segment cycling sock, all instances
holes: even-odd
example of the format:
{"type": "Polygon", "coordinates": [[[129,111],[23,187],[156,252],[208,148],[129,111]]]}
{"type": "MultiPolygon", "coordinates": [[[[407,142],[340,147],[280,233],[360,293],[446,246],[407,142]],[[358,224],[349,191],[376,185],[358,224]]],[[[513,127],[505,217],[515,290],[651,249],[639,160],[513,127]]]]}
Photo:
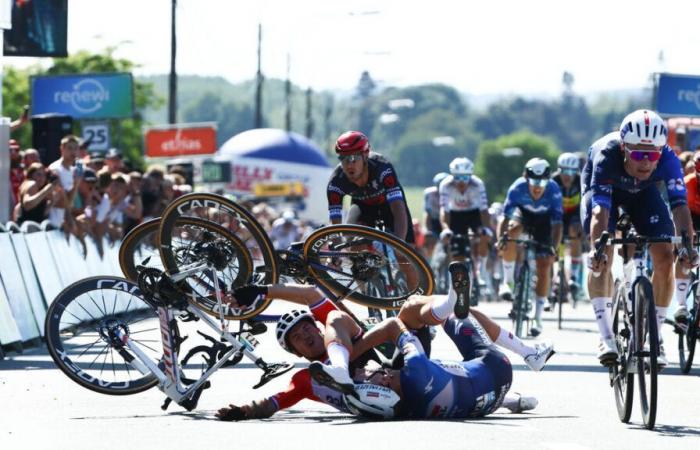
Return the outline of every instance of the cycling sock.
{"type": "Polygon", "coordinates": [[[660,340],[661,334],[661,328],[664,323],[665,319],[666,319],[668,307],[664,307],[656,306],[657,324],[657,330],[659,338],[660,340]]]}
{"type": "Polygon", "coordinates": [[[538,296],[536,300],[535,311],[535,318],[536,320],[540,320],[546,303],[547,302],[547,298],[538,296]]]}
{"type": "Polygon", "coordinates": [[[502,264],[503,266],[504,278],[504,282],[512,284],[514,281],[514,277],[515,261],[507,261],[503,260],[502,264]]]}
{"type": "Polygon", "coordinates": [[[596,318],[596,322],[601,336],[605,339],[610,339],[613,337],[612,326],[612,301],[611,297],[597,297],[591,299],[591,300],[596,318]]]}
{"type": "Polygon", "coordinates": [[[677,302],[680,306],[687,306],[687,292],[689,287],[690,281],[689,279],[685,279],[677,278],[675,281],[675,298],[677,302]]]}
{"type": "Polygon", "coordinates": [[[450,282],[449,286],[448,295],[434,295],[431,308],[431,312],[436,319],[440,321],[444,321],[452,314],[457,298],[457,294],[450,282]]]}
{"type": "Polygon", "coordinates": [[[349,350],[343,345],[337,342],[331,342],[327,347],[327,352],[330,362],[331,366],[341,367],[347,370],[349,363],[349,350]]]}
{"type": "Polygon", "coordinates": [[[501,328],[498,336],[495,342],[495,344],[508,350],[524,358],[529,355],[536,353],[536,349],[525,344],[525,343],[512,333],[502,328],[501,328]]]}

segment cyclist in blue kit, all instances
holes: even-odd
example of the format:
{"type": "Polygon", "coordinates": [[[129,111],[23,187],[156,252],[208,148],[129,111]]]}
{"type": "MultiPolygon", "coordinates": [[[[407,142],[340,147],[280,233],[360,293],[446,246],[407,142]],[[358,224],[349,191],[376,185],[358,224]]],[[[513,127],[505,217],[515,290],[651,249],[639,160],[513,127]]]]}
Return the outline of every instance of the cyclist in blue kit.
{"type": "Polygon", "coordinates": [[[509,238],[516,238],[524,231],[541,245],[536,252],[536,268],[537,282],[536,287],[535,324],[530,333],[536,337],[542,330],[542,313],[546,304],[550,288],[551,268],[554,261],[554,250],[560,243],[562,236],[562,219],[563,215],[561,190],[556,182],[550,179],[550,167],[546,160],[539,158],[533,158],[526,163],[523,175],[514,182],[508,190],[504,206],[504,216],[498,227],[499,246],[502,250],[504,278],[499,289],[499,297],[508,300],[512,299],[512,285],[514,281],[514,272],[517,249],[515,242],[503,242],[502,238],[507,234],[509,238]]]}
{"type": "MultiPolygon", "coordinates": [[[[669,237],[684,231],[693,236],[693,226],[687,202],[682,167],[672,148],[667,145],[667,129],[661,117],[653,111],[637,110],[625,117],[618,132],[609,133],[595,142],[588,151],[588,158],[582,174],[582,205],[581,212],[584,232],[589,235],[592,246],[590,257],[595,254],[595,243],[604,231],[614,232],[620,208],[628,214],[637,234],[650,237],[669,237]],[[668,195],[668,207],[657,187],[657,182],[664,182],[668,195]]],[[[610,364],[617,360],[618,352],[612,329],[612,313],[611,308],[612,286],[611,266],[612,248],[608,247],[600,260],[591,257],[588,287],[601,338],[598,357],[602,364],[610,364]]],[[[649,248],[654,270],[652,276],[653,293],[656,306],[659,336],[673,292],[673,245],[669,243],[653,243],[649,248]]],[[[693,250],[690,256],[684,248],[678,248],[680,263],[687,268],[697,265],[697,253],[693,250]]],[[[660,346],[659,365],[664,367],[667,363],[663,346],[660,346]]]]}

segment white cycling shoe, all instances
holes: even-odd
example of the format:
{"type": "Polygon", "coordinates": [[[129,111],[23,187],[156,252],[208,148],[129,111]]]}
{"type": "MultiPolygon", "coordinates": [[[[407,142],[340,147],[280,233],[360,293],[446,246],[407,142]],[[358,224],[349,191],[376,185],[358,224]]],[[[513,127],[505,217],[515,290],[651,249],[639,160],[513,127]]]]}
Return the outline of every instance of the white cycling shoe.
{"type": "Polygon", "coordinates": [[[507,283],[501,283],[498,290],[498,294],[499,298],[500,298],[507,301],[512,301],[513,297],[511,288],[510,287],[507,283]]]}
{"type": "Polygon", "coordinates": [[[540,343],[535,345],[536,352],[525,357],[524,356],[524,360],[530,369],[537,372],[542,370],[549,359],[555,352],[552,344],[546,343],[540,343]]]}
{"type": "Polygon", "coordinates": [[[597,356],[601,364],[606,365],[610,365],[615,363],[618,359],[619,355],[615,338],[601,338],[599,345],[599,351],[597,356]]]}
{"type": "Polygon", "coordinates": [[[512,413],[520,413],[531,410],[535,409],[538,404],[538,400],[534,397],[526,397],[514,391],[515,398],[509,395],[505,398],[502,406],[507,409],[512,413]]]}
{"type": "Polygon", "coordinates": [[[318,361],[315,361],[309,364],[309,371],[312,378],[319,383],[344,394],[354,394],[354,382],[350,377],[347,369],[336,366],[326,365],[318,361]]]}

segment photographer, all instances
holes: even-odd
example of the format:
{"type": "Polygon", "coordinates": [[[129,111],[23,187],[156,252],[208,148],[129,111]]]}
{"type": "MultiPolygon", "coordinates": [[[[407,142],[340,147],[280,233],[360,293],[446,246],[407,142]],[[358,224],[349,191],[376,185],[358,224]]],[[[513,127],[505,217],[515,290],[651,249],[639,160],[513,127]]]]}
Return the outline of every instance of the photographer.
{"type": "Polygon", "coordinates": [[[46,168],[40,163],[32,163],[26,171],[26,177],[20,188],[19,194],[20,202],[16,209],[16,222],[21,225],[24,221],[33,221],[40,224],[46,217],[48,212],[48,208],[52,192],[61,189],[58,177],[54,176],[48,180],[46,168]]]}

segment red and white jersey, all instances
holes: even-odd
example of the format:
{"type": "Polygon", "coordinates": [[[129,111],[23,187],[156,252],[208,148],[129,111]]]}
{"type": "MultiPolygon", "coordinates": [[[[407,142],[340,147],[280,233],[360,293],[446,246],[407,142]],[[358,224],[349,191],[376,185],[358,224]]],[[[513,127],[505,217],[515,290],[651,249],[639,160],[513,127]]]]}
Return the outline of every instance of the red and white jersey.
{"type": "Polygon", "coordinates": [[[484,182],[478,177],[473,175],[470,180],[466,184],[466,189],[462,192],[458,189],[457,184],[452,174],[443,180],[439,185],[440,207],[445,209],[445,212],[483,210],[488,210],[488,202],[484,182]]]}

